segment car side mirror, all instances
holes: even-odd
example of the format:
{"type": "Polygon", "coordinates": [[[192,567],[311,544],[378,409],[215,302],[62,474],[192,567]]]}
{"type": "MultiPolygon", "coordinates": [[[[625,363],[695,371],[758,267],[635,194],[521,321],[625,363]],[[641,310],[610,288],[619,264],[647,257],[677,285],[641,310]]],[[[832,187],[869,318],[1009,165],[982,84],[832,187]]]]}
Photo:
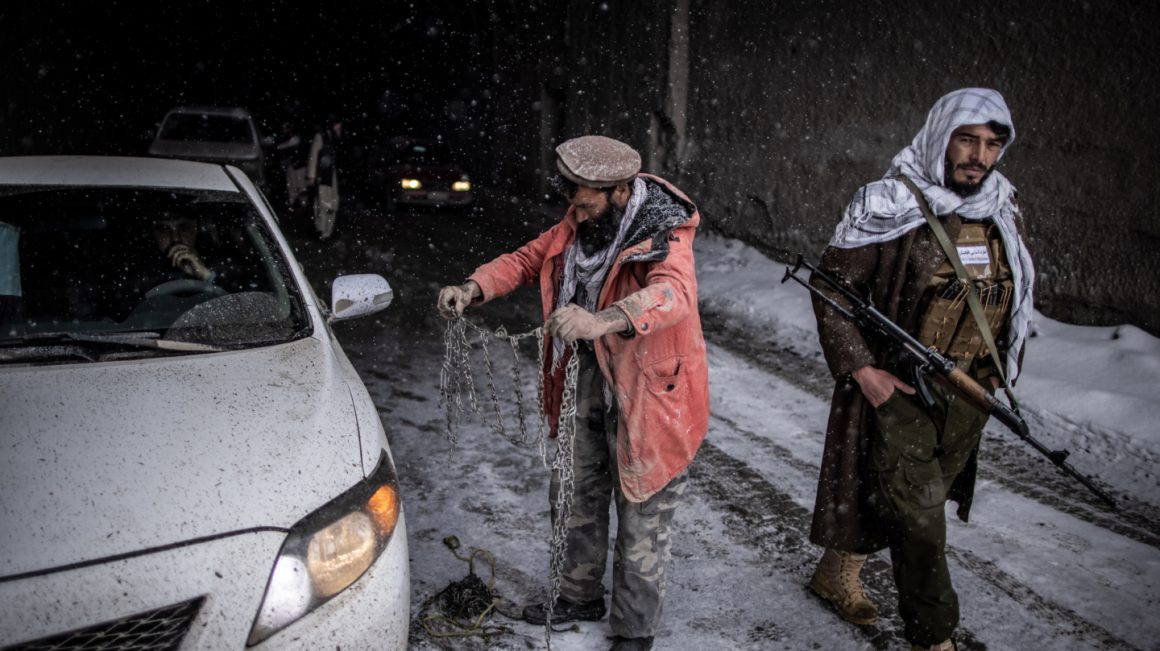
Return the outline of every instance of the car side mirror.
{"type": "Polygon", "coordinates": [[[332,283],[331,312],[330,322],[332,322],[359,317],[379,312],[390,304],[394,296],[393,291],[386,279],[377,274],[354,274],[336,277],[332,283]]]}

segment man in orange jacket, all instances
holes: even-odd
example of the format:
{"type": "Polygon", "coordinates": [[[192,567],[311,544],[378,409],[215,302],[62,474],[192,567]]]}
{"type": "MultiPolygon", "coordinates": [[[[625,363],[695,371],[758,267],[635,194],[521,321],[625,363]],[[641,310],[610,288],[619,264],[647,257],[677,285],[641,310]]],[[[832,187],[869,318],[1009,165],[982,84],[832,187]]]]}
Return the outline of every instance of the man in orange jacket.
{"type": "MultiPolygon", "coordinates": [[[[697,290],[692,245],[700,215],[689,197],[663,179],[640,172],[640,155],[625,143],[601,136],[586,136],[566,141],[556,149],[559,174],[553,182],[571,204],[562,220],[532,241],[479,267],[463,285],[443,287],[437,303],[444,318],[459,317],[467,306],[501,297],[526,284],[539,283],[545,320],[545,410],[555,432],[561,404],[565,367],[576,341],[579,365],[574,457],[574,490],[559,599],[553,606],[552,623],[601,620],[605,612],[602,579],[607,560],[610,504],[614,496],[618,519],[610,620],[615,650],[650,649],[660,621],[672,517],[687,486],[687,469],[707,431],[709,409],[706,354],[697,305],[697,290]]],[[[543,624],[548,606],[533,605],[523,611],[526,621],[543,624]]],[[[554,471],[551,483],[552,505],[561,481],[554,471]]]]}

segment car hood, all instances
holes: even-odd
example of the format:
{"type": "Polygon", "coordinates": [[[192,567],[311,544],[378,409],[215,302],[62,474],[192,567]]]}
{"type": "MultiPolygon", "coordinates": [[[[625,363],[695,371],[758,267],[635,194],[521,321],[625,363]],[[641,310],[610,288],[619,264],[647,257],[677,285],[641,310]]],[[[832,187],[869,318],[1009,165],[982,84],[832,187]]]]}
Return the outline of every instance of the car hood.
{"type": "Polygon", "coordinates": [[[261,527],[286,528],[362,479],[358,430],[344,368],[328,341],[309,338],[272,347],[192,356],[76,365],[1,368],[0,453],[0,577],[261,527]]]}
{"type": "Polygon", "coordinates": [[[257,160],[260,156],[260,152],[254,144],[221,142],[158,140],[152,143],[148,151],[150,155],[157,156],[222,161],[257,160]]]}

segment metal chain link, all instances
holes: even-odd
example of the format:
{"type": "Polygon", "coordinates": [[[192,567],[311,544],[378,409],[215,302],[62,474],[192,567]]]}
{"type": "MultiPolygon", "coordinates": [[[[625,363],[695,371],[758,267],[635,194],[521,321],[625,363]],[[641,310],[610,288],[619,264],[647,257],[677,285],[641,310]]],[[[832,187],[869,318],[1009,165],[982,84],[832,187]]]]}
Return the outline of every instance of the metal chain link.
{"type": "MultiPolygon", "coordinates": [[[[458,444],[457,428],[465,410],[482,416],[470,365],[471,344],[466,335],[468,326],[477,332],[484,361],[495,419],[491,429],[514,445],[528,447],[537,442],[543,463],[547,466],[546,403],[544,369],[545,353],[543,327],[511,336],[503,327],[489,331],[462,318],[449,321],[444,335],[445,353],[440,376],[440,404],[446,411],[447,437],[453,448],[458,444]],[[492,361],[488,349],[489,336],[509,341],[513,354],[513,371],[519,436],[509,434],[502,414],[492,361]],[[538,368],[537,397],[539,412],[537,433],[534,437],[528,433],[519,369],[521,340],[532,337],[536,339],[538,368]]],[[[552,529],[549,587],[545,632],[547,647],[551,649],[552,618],[555,604],[558,600],[566,546],[567,527],[574,499],[574,449],[576,427],[579,357],[574,343],[566,368],[557,430],[556,451],[550,470],[558,474],[559,488],[554,505],[557,516],[552,529]]]]}
{"type": "MultiPolygon", "coordinates": [[[[446,427],[449,441],[453,447],[457,446],[457,425],[464,410],[463,395],[464,375],[467,382],[471,381],[470,371],[465,361],[467,357],[465,350],[467,346],[464,324],[459,321],[449,321],[444,335],[445,353],[440,374],[440,398],[439,405],[445,409],[446,417],[446,427]]],[[[469,395],[474,407],[474,384],[469,387],[469,395]]]]}
{"type": "Polygon", "coordinates": [[[571,356],[565,368],[565,383],[562,397],[557,439],[557,452],[551,469],[558,474],[559,487],[555,505],[557,516],[552,531],[550,573],[550,592],[547,604],[545,631],[547,646],[551,650],[551,636],[554,607],[559,597],[560,582],[563,569],[567,533],[574,493],[574,450],[576,427],[579,357],[574,344],[571,356]]]}
{"type": "Polygon", "coordinates": [[[538,443],[547,468],[545,442],[547,431],[544,413],[544,388],[542,375],[537,386],[539,414],[537,432],[529,433],[520,369],[520,343],[523,339],[535,337],[538,351],[537,358],[542,369],[544,356],[544,338],[542,327],[516,335],[509,335],[504,327],[489,331],[461,318],[449,322],[445,332],[445,354],[441,371],[439,405],[445,409],[448,439],[454,447],[458,442],[458,425],[463,412],[468,411],[482,416],[470,364],[471,343],[467,339],[466,331],[469,326],[478,333],[495,421],[491,428],[516,446],[528,447],[538,443]],[[514,392],[516,399],[518,436],[509,434],[503,418],[493,365],[488,347],[489,336],[509,341],[513,355],[514,392]]]}

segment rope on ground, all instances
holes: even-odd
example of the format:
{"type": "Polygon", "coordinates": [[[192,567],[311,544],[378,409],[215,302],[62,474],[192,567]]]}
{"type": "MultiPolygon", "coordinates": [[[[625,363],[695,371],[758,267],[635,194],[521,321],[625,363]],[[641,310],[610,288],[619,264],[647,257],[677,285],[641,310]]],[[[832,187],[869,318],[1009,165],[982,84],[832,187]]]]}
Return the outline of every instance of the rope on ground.
{"type": "Polygon", "coordinates": [[[460,543],[456,537],[450,536],[443,540],[455,557],[468,563],[470,572],[464,579],[451,583],[441,591],[425,601],[420,608],[420,622],[426,632],[433,637],[441,638],[478,636],[487,641],[492,637],[513,632],[509,627],[483,624],[501,601],[494,589],[495,573],[495,560],[493,555],[485,550],[473,547],[466,558],[457,553],[460,543]],[[490,569],[490,578],[486,584],[475,572],[475,559],[477,555],[487,561],[490,569]],[[439,612],[427,612],[436,605],[439,612]]]}

